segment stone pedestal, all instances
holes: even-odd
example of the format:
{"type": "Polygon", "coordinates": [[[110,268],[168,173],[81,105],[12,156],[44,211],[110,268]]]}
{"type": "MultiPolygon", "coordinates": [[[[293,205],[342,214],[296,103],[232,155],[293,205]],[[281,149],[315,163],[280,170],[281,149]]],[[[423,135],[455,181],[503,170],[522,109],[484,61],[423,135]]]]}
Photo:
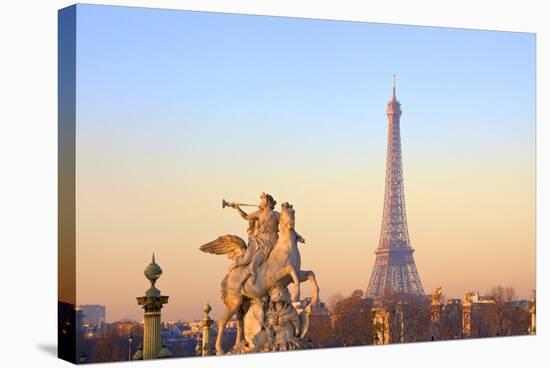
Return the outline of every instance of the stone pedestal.
{"type": "Polygon", "coordinates": [[[139,305],[143,306],[145,311],[144,316],[143,360],[157,358],[161,348],[161,307],[168,302],[168,296],[157,296],[149,297],[145,296],[137,298],[139,305]]]}

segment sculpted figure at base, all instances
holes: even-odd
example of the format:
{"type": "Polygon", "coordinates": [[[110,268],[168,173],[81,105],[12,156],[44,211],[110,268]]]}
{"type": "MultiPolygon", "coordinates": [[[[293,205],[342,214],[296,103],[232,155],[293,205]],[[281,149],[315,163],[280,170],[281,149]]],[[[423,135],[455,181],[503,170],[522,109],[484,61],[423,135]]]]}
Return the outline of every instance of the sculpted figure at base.
{"type": "Polygon", "coordinates": [[[432,300],[431,304],[434,305],[440,305],[442,300],[442,287],[437,287],[433,294],[432,295],[432,300]]]}
{"type": "Polygon", "coordinates": [[[220,236],[215,240],[200,247],[201,251],[214,254],[224,254],[234,261],[228,268],[228,273],[222,281],[221,286],[222,299],[226,307],[220,319],[216,344],[217,355],[223,354],[222,343],[223,332],[229,319],[236,314],[238,321],[237,335],[233,353],[282,349],[299,348],[305,335],[304,326],[308,326],[307,313],[298,314],[292,303],[300,301],[300,282],[309,281],[312,285],[312,304],[306,308],[309,314],[312,305],[317,306],[319,299],[319,288],[313,271],[301,270],[301,260],[297,242],[306,242],[295,230],[295,212],[292,206],[286,202],[281,205],[281,213],[275,211],[276,200],[270,195],[262,192],[258,211],[248,214],[241,209],[238,204],[223,202],[223,204],[236,209],[241,217],[249,222],[248,232],[249,245],[240,237],[233,235],[220,236]],[[286,287],[293,283],[292,294],[286,287]]]}
{"type": "Polygon", "coordinates": [[[464,298],[464,303],[467,304],[471,304],[475,301],[474,300],[476,293],[474,292],[466,292],[464,298]]]}
{"type": "Polygon", "coordinates": [[[306,345],[303,339],[307,333],[311,309],[311,305],[300,312],[294,307],[291,300],[287,287],[277,286],[270,291],[268,301],[257,301],[248,311],[245,316],[245,343],[233,349],[233,353],[273,351],[282,351],[300,349],[306,345]]]}

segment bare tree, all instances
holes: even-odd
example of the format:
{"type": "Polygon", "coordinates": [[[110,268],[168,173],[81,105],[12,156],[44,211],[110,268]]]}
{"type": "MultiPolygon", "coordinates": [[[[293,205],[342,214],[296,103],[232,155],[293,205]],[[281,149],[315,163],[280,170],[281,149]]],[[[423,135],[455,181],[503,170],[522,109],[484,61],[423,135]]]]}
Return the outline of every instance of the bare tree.
{"type": "Polygon", "coordinates": [[[514,307],[512,303],[515,299],[515,291],[513,287],[503,287],[500,284],[491,290],[486,296],[494,301],[495,307],[491,316],[490,317],[497,326],[497,336],[509,336],[511,333],[511,329],[514,317],[514,307]]]}
{"type": "Polygon", "coordinates": [[[440,317],[439,328],[439,339],[444,340],[454,339],[462,337],[462,308],[461,304],[448,304],[443,307],[440,317]]]}
{"type": "Polygon", "coordinates": [[[429,302],[426,298],[413,296],[406,298],[404,305],[405,312],[403,325],[405,330],[404,333],[404,340],[408,342],[415,341],[425,341],[430,340],[431,336],[430,332],[431,330],[431,307],[429,302]]]}
{"type": "Polygon", "coordinates": [[[335,337],[339,346],[351,346],[372,344],[372,313],[371,315],[372,306],[369,300],[364,298],[364,294],[362,290],[355,290],[349,297],[339,300],[332,306],[333,330],[334,337],[335,337]]]}

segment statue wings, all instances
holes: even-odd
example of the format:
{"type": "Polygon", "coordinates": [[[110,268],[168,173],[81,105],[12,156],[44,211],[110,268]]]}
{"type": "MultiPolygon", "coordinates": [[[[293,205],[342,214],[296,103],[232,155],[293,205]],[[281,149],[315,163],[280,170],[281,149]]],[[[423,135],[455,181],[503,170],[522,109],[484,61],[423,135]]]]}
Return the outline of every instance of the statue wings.
{"type": "Polygon", "coordinates": [[[244,255],[247,248],[245,241],[241,238],[237,236],[233,235],[225,235],[219,237],[215,240],[201,246],[199,249],[204,252],[218,255],[225,254],[229,257],[227,258],[234,260],[239,257],[244,255]]]}

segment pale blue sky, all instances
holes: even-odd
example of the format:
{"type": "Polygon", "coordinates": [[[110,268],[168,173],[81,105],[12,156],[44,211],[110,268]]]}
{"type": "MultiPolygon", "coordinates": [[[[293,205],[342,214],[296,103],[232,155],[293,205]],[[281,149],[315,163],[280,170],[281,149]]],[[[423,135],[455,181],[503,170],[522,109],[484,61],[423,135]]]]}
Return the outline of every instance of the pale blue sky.
{"type": "Polygon", "coordinates": [[[324,150],[318,138],[331,136],[335,142],[334,148],[352,154],[362,154],[364,144],[385,144],[379,138],[386,130],[383,107],[391,92],[391,73],[397,73],[398,93],[406,118],[403,128],[409,141],[418,141],[426,152],[446,153],[433,137],[451,132],[459,148],[479,149],[496,138],[510,141],[508,149],[524,155],[534,133],[535,95],[535,36],[531,34],[404,26],[335,21],[84,5],[79,5],[78,17],[78,117],[93,120],[93,127],[112,129],[114,124],[138,130],[153,121],[169,126],[169,137],[159,137],[159,144],[168,145],[170,140],[191,137],[197,146],[207,144],[214,131],[232,140],[242,136],[243,131],[249,132],[247,148],[259,149],[262,134],[269,133],[276,142],[294,134],[306,150],[324,150]],[[531,138],[518,143],[518,136],[531,138]]]}

